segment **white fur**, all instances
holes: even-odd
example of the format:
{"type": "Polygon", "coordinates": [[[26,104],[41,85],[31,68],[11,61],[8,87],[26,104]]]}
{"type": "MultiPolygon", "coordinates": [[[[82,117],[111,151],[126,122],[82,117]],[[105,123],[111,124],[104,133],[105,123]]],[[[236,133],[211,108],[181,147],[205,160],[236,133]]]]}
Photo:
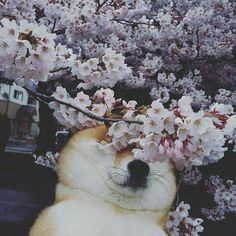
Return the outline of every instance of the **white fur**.
{"type": "Polygon", "coordinates": [[[134,159],[130,152],[125,152],[124,157],[119,159],[113,154],[108,154],[97,148],[95,139],[83,137],[71,141],[66,149],[61,154],[58,168],[59,182],[57,186],[56,196],[58,203],[45,211],[37,221],[31,232],[30,236],[39,236],[37,225],[43,225],[40,232],[45,236],[121,236],[125,235],[132,236],[167,236],[163,229],[163,219],[167,214],[175,195],[175,180],[171,164],[168,162],[150,164],[150,174],[147,181],[147,187],[136,191],[120,185],[126,181],[129,176],[127,169],[127,164],[134,159]],[[45,223],[41,224],[46,217],[45,223]]]}

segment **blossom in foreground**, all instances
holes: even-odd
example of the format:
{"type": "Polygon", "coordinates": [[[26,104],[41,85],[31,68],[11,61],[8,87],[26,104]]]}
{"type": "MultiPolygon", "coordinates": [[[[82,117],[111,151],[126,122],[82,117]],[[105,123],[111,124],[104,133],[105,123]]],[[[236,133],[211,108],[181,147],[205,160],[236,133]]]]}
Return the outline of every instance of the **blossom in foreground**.
{"type": "Polygon", "coordinates": [[[166,229],[170,236],[198,236],[204,229],[202,225],[203,221],[202,219],[198,218],[193,218],[189,216],[190,205],[186,204],[182,201],[177,207],[176,210],[172,211],[168,214],[168,220],[166,224],[166,229]]]}
{"type": "MultiPolygon", "coordinates": [[[[227,148],[224,147],[227,136],[231,136],[235,129],[235,115],[232,115],[233,109],[230,105],[216,105],[211,110],[194,112],[191,105],[192,99],[184,96],[177,102],[177,106],[167,110],[159,100],[153,101],[151,105],[139,110],[135,107],[137,103],[123,101],[114,97],[114,92],[110,89],[100,89],[92,97],[86,96],[83,92],[79,92],[75,98],[71,98],[68,94],[65,89],[58,87],[53,97],[72,105],[85,109],[93,114],[101,115],[110,118],[118,118],[119,122],[112,123],[109,127],[108,134],[111,138],[111,143],[114,149],[118,151],[132,144],[134,157],[149,162],[163,161],[167,158],[171,159],[178,169],[190,168],[194,166],[206,165],[210,163],[216,162],[222,158],[227,148]],[[126,119],[140,121],[140,124],[127,123],[121,119],[126,119]]],[[[53,102],[50,106],[55,109],[54,115],[60,123],[69,128],[91,127],[102,123],[95,119],[89,117],[75,109],[53,102]]]]}
{"type": "MultiPolygon", "coordinates": [[[[232,123],[233,116],[231,116],[232,110],[231,108],[229,114],[221,114],[217,111],[209,112],[205,112],[202,110],[194,112],[191,106],[191,98],[183,96],[178,102],[175,108],[168,110],[161,106],[151,106],[147,111],[146,116],[142,117],[143,125],[141,129],[141,134],[138,138],[130,141],[136,143],[136,147],[133,151],[135,157],[141,159],[152,162],[164,159],[160,157],[170,158],[175,164],[178,169],[182,169],[186,167],[205,165],[211,163],[216,162],[223,157],[226,150],[224,146],[225,140],[224,127],[228,127],[226,125],[228,120],[232,123]],[[156,143],[156,147],[155,152],[156,160],[147,153],[145,153],[147,142],[143,142],[149,134],[154,134],[159,137],[158,143],[153,139],[148,139],[149,143],[156,143]]],[[[230,130],[234,129],[232,125],[228,125],[230,130]]]]}

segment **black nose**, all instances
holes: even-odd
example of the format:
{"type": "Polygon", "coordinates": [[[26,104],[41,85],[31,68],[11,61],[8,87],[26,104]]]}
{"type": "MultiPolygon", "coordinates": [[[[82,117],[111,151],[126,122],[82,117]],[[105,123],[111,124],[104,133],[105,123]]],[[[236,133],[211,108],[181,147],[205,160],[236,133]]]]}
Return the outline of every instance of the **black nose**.
{"type": "Polygon", "coordinates": [[[148,164],[140,160],[132,160],[128,165],[128,169],[130,174],[129,183],[131,186],[136,187],[144,187],[144,186],[146,183],[146,179],[148,175],[150,170],[148,164]]]}

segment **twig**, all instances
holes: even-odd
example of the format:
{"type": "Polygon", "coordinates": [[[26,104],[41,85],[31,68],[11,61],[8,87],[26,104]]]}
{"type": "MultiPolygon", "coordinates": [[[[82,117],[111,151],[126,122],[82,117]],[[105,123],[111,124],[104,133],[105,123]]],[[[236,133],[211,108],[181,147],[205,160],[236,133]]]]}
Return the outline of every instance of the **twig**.
{"type": "Polygon", "coordinates": [[[55,29],[57,21],[58,20],[54,19],[53,26],[51,32],[52,33],[56,32],[55,31],[55,29]]]}
{"type": "Polygon", "coordinates": [[[50,97],[45,95],[41,94],[38,93],[33,91],[25,86],[23,88],[32,96],[38,100],[39,101],[43,103],[48,105],[48,101],[47,103],[44,99],[50,100],[50,97]]]}
{"type": "Polygon", "coordinates": [[[28,92],[33,96],[39,99],[43,102],[48,104],[49,102],[53,102],[53,101],[63,105],[65,105],[78,111],[92,119],[100,121],[106,123],[113,123],[121,121],[131,124],[133,123],[142,125],[144,123],[141,121],[125,119],[114,119],[98,116],[89,111],[77,106],[71,104],[65,101],[60,100],[52,96],[48,96],[40,93],[35,92],[25,86],[24,89],[28,92]]]}
{"type": "Polygon", "coordinates": [[[136,27],[140,25],[145,25],[151,27],[149,26],[153,26],[157,27],[157,25],[153,23],[139,22],[132,21],[121,19],[123,20],[116,19],[118,18],[115,18],[111,19],[121,24],[129,26],[136,27]]]}
{"type": "Polygon", "coordinates": [[[59,35],[65,34],[66,29],[64,28],[56,30],[55,29],[53,33],[59,35]]]}
{"type": "Polygon", "coordinates": [[[7,1],[8,0],[3,1],[5,0],[0,0],[0,2],[4,4],[5,5],[7,1]]]}
{"type": "Polygon", "coordinates": [[[200,54],[200,39],[199,32],[199,28],[197,27],[196,31],[196,35],[197,39],[196,46],[197,54],[195,59],[198,59],[200,54]]]}
{"type": "Polygon", "coordinates": [[[99,11],[109,0],[104,0],[101,4],[99,0],[97,0],[98,7],[97,8],[95,13],[98,13],[99,11]]]}
{"type": "Polygon", "coordinates": [[[175,11],[176,11],[176,13],[180,16],[181,16],[181,12],[180,14],[179,10],[177,10],[177,5],[175,1],[174,0],[172,1],[173,5],[172,9],[175,11]]]}
{"type": "Polygon", "coordinates": [[[51,70],[50,73],[53,73],[58,72],[64,70],[68,70],[70,68],[68,67],[63,67],[53,70],[51,70]]]}
{"type": "MultiPolygon", "coordinates": [[[[36,92],[25,86],[23,88],[32,96],[38,100],[48,105],[49,102],[53,102],[53,101],[63,105],[65,105],[78,111],[92,119],[100,121],[106,123],[113,123],[121,121],[131,124],[133,123],[142,125],[143,123],[142,121],[125,119],[114,119],[98,116],[94,114],[88,110],[82,108],[71,104],[65,101],[60,100],[52,96],[47,96],[47,95],[36,92]]],[[[15,82],[5,78],[1,78],[0,82],[11,85],[15,82]]]]}

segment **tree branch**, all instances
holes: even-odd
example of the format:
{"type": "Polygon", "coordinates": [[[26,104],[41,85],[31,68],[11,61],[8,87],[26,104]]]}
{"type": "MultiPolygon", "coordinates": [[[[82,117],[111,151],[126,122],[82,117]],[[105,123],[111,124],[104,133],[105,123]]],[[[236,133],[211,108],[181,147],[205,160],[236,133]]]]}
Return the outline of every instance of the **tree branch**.
{"type": "Polygon", "coordinates": [[[139,22],[131,21],[123,19],[112,18],[114,19],[111,19],[121,24],[133,27],[136,27],[140,25],[145,25],[151,27],[149,26],[153,26],[157,27],[157,25],[153,23],[139,22]]]}
{"type": "Polygon", "coordinates": [[[94,114],[88,110],[82,108],[71,104],[65,101],[60,100],[55,98],[56,97],[49,96],[39,93],[33,91],[25,86],[24,88],[27,92],[41,101],[48,104],[49,102],[53,102],[53,101],[63,105],[65,105],[78,111],[92,119],[100,121],[106,123],[113,123],[121,121],[131,124],[133,123],[142,125],[144,123],[141,121],[125,119],[112,119],[99,116],[98,116],[94,114]]]}
{"type": "Polygon", "coordinates": [[[63,67],[53,70],[51,70],[50,73],[53,73],[58,72],[64,70],[68,70],[70,68],[68,67],[63,67]]]}
{"type": "Polygon", "coordinates": [[[196,46],[197,54],[195,59],[198,59],[200,54],[200,40],[199,31],[199,27],[197,27],[196,32],[196,38],[197,38],[196,42],[196,46]]]}
{"type": "Polygon", "coordinates": [[[53,26],[51,32],[52,33],[56,32],[55,31],[57,21],[56,18],[55,18],[53,22],[53,26]]]}
{"type": "Polygon", "coordinates": [[[65,34],[66,29],[64,28],[56,30],[55,29],[53,33],[59,35],[65,34]]]}
{"type": "Polygon", "coordinates": [[[7,1],[8,0],[3,1],[5,0],[0,0],[0,3],[3,3],[5,5],[7,1]]]}
{"type": "Polygon", "coordinates": [[[101,3],[100,4],[100,0],[97,0],[97,3],[98,5],[95,13],[98,13],[99,11],[109,0],[105,0],[101,3]]]}

